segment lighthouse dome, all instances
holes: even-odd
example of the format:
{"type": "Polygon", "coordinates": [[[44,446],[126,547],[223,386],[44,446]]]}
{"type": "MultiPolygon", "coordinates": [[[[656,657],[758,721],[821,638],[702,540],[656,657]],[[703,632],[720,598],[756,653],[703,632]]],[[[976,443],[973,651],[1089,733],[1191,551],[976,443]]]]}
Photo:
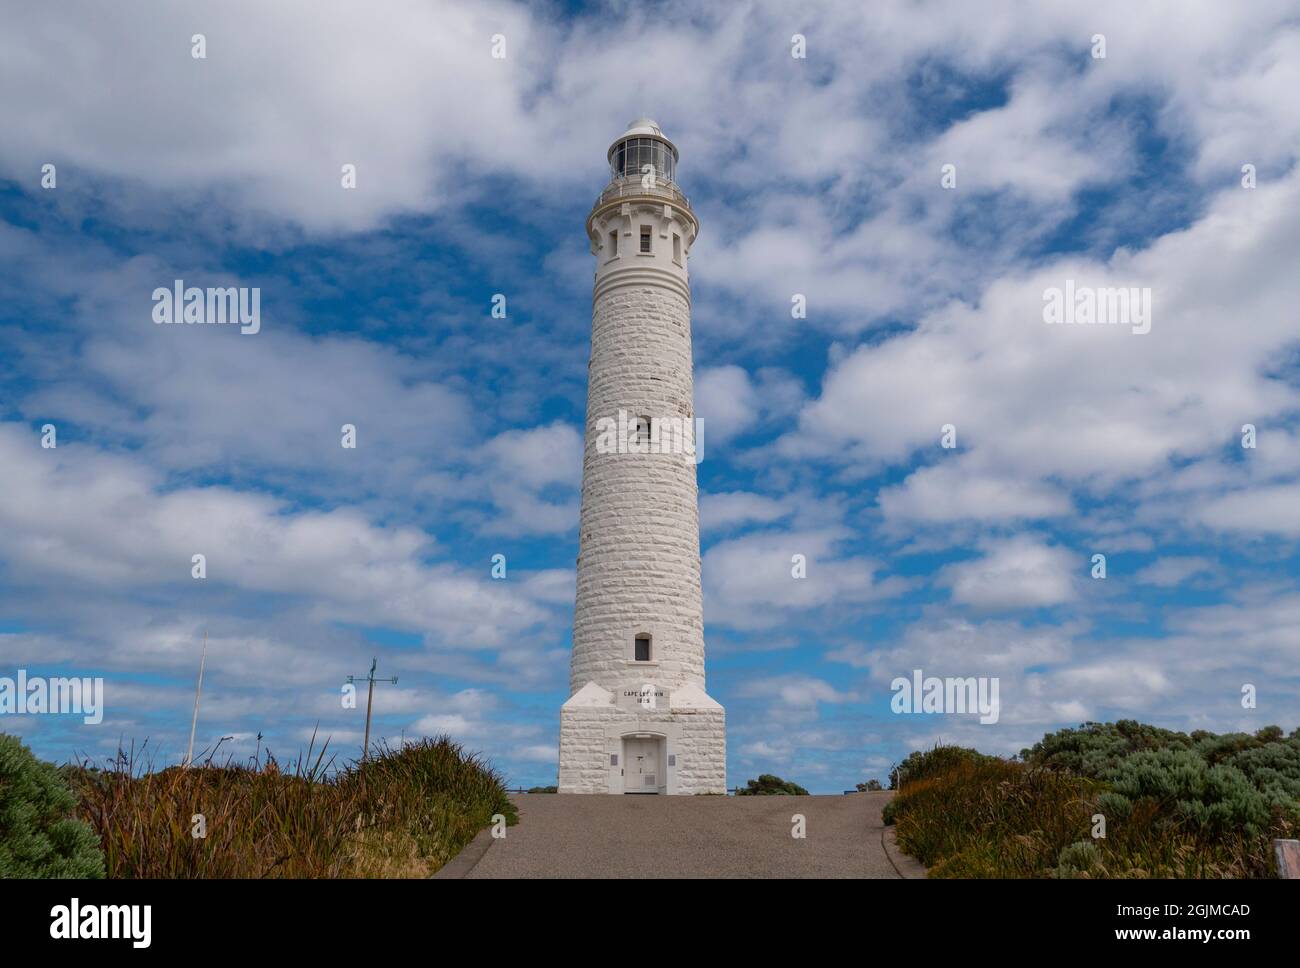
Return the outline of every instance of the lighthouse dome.
{"type": "Polygon", "coordinates": [[[679,157],[677,148],[665,135],[657,122],[647,117],[641,117],[629,123],[626,131],[616,139],[609,149],[608,156],[612,182],[635,176],[639,178],[647,172],[646,166],[650,166],[657,180],[672,185],[676,185],[676,165],[679,157]]]}
{"type": "Polygon", "coordinates": [[[627,129],[619,139],[637,135],[647,135],[663,137],[662,129],[653,119],[642,117],[628,123],[627,129]]]}

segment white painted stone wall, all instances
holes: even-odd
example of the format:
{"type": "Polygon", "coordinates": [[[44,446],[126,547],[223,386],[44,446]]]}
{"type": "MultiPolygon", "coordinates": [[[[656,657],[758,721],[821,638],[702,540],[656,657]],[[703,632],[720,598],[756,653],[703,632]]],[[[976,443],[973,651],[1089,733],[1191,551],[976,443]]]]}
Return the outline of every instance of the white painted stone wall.
{"type": "Polygon", "coordinates": [[[652,661],[658,665],[655,680],[673,686],[704,682],[704,653],[696,467],[691,457],[668,454],[596,453],[597,423],[602,416],[617,420],[619,414],[693,418],[688,303],[674,290],[641,286],[612,288],[597,298],[593,315],[593,348],[590,371],[571,682],[573,692],[590,680],[610,688],[622,684],[633,667],[627,654],[636,633],[652,634],[652,661]]]}
{"type": "Polygon", "coordinates": [[[684,454],[598,453],[599,422],[619,416],[694,419],[688,257],[699,226],[682,196],[638,192],[638,181],[615,182],[593,209],[586,226],[597,263],[595,281],[570,697],[561,713],[560,792],[592,793],[621,791],[609,755],[620,751],[623,734],[642,732],[660,736],[679,765],[668,770],[668,793],[725,793],[725,712],[706,694],[696,470],[694,457],[684,454]],[[674,698],[667,709],[629,710],[613,698],[644,683],[663,688],[674,698]],[[651,662],[633,661],[633,641],[640,632],[652,635],[651,662]],[[640,252],[643,227],[650,233],[651,253],[640,252]]]}
{"type": "Polygon", "coordinates": [[[626,733],[664,735],[665,753],[674,755],[676,764],[666,765],[665,792],[681,795],[722,794],[726,792],[725,713],[720,705],[704,696],[704,704],[695,708],[683,707],[644,711],[632,716],[613,704],[565,706],[561,713],[559,793],[623,793],[623,737],[626,733]],[[619,754],[619,764],[611,764],[611,754],[619,754]]]}
{"type": "Polygon", "coordinates": [[[561,709],[560,764],[558,788],[560,793],[610,793],[609,779],[611,767],[606,749],[606,728],[618,718],[619,710],[611,704],[601,708],[561,709]]]}

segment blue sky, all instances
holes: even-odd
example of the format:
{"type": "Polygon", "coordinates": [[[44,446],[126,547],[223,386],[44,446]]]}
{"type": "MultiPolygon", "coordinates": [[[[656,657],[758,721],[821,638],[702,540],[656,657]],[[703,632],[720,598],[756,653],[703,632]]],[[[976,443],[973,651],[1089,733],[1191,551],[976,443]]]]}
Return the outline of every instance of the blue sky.
{"type": "Polygon", "coordinates": [[[0,52],[0,636],[0,673],[104,675],[108,708],[102,725],[49,716],[0,720],[48,758],[100,757],[146,737],[164,762],[183,754],[202,633],[210,640],[199,742],[243,757],[261,742],[283,756],[302,749],[316,727],[349,757],[359,749],[363,712],[340,709],[340,682],[381,661],[375,732],[391,739],[447,731],[525,785],[555,782],[559,705],[566,699],[592,267],[582,223],[606,177],[605,150],[631,117],[652,115],[681,149],[680,178],[703,227],[691,257],[697,414],[706,424],[700,479],[709,692],[728,708],[729,782],[771,771],[834,793],[941,739],[1010,754],[1057,727],[1126,716],[1185,730],[1300,726],[1300,272],[1300,105],[1300,18],[1294,4],[1258,3],[1247,18],[1225,4],[877,4],[864,16],[855,4],[534,6],[391,1],[375,8],[301,3],[69,4],[45,10],[7,3],[0,52]],[[150,293],[174,281],[261,287],[262,331],[153,325],[150,293]],[[1001,718],[892,715],[890,681],[918,667],[933,675],[998,677],[1001,718]],[[1065,284],[1150,288],[1152,328],[1045,326],[1043,292],[1065,284]],[[359,428],[355,451],[338,446],[342,423],[359,428]],[[191,579],[191,554],[207,555],[208,579],[191,579]],[[357,165],[357,189],[340,187],[340,165],[357,165]],[[808,557],[807,579],[790,578],[791,555],[808,557]],[[58,448],[40,448],[44,424],[58,427],[58,448]],[[792,34],[807,36],[807,58],[791,58],[792,34]],[[507,579],[489,577],[496,553],[507,555],[507,579]],[[491,318],[493,294],[507,296],[507,319],[491,318]],[[792,295],[807,297],[807,319],[791,318],[792,295]],[[1258,688],[1258,708],[1241,707],[1242,685],[1258,688]],[[1096,553],[1107,555],[1107,578],[1089,577],[1096,553]],[[205,34],[207,58],[191,57],[192,34],[205,34]],[[42,165],[56,165],[57,187],[41,188],[42,165]],[[1245,423],[1257,427],[1258,447],[1240,447],[1245,423]],[[949,422],[959,446],[939,447],[949,422]]]}

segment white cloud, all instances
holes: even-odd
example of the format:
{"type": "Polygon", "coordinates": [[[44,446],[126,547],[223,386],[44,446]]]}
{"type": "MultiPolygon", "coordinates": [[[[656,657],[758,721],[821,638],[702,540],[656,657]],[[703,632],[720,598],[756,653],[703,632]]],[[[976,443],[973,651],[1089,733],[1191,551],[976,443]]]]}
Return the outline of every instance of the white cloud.
{"type": "Polygon", "coordinates": [[[358,7],[323,10],[315,4],[293,0],[272,6],[252,2],[210,3],[195,9],[127,5],[111,11],[91,2],[60,10],[31,8],[9,24],[0,53],[0,82],[6,90],[42,91],[41,97],[6,100],[0,120],[16,136],[6,139],[0,158],[9,171],[35,171],[52,157],[63,165],[61,185],[79,168],[174,190],[179,197],[216,190],[241,210],[289,218],[312,227],[362,228],[391,213],[435,206],[460,190],[452,178],[457,162],[469,159],[511,172],[528,169],[540,139],[563,151],[564,140],[523,109],[520,97],[545,57],[545,25],[517,6],[497,2],[437,5],[399,0],[380,17],[358,7]],[[491,36],[504,32],[510,44],[506,61],[490,58],[491,36]],[[358,165],[358,189],[343,190],[340,169],[345,162],[358,165]],[[190,37],[197,32],[207,35],[207,59],[192,59],[190,37]],[[473,89],[473,98],[452,96],[473,89]]]}
{"type": "Polygon", "coordinates": [[[575,486],[580,482],[583,454],[583,443],[581,435],[574,427],[560,422],[541,427],[506,431],[496,436],[485,445],[485,452],[497,463],[496,473],[513,480],[519,480],[536,487],[557,483],[575,486]]]}
{"type": "Polygon", "coordinates": [[[984,609],[1010,609],[1047,607],[1068,603],[1076,598],[1075,576],[1081,567],[1078,558],[1062,548],[1049,545],[1029,534],[1005,539],[991,540],[983,544],[981,557],[945,567],[940,574],[940,583],[950,585],[954,602],[984,609]]]}
{"type": "Polygon", "coordinates": [[[896,641],[841,656],[840,661],[853,659],[853,665],[868,665],[876,681],[884,685],[899,676],[908,676],[919,667],[928,676],[1019,676],[1026,668],[1063,664],[1072,656],[1072,639],[1082,631],[1077,624],[1063,624],[1059,626],[1026,627],[1020,623],[1003,620],[975,621],[936,613],[906,627],[896,641]]]}
{"type": "MultiPolygon", "coordinates": [[[[1014,513],[1014,507],[969,472],[995,473],[1023,503],[1027,517],[1063,509],[1062,483],[1092,494],[1159,499],[1175,519],[1185,513],[1150,481],[1175,480],[1172,462],[1215,465],[1243,422],[1283,424],[1300,405],[1300,391],[1267,373],[1296,346],[1293,306],[1300,297],[1300,277],[1289,271],[1300,208],[1300,170],[1255,192],[1228,188],[1216,198],[1203,219],[1187,231],[1167,235],[1142,252],[1118,252],[1105,267],[1072,257],[992,283],[977,306],[955,304],[926,316],[913,331],[857,349],[829,370],[820,397],[803,408],[799,430],[785,436],[781,448],[790,457],[810,456],[870,469],[907,462],[927,452],[953,460],[939,445],[941,426],[955,424],[963,471],[926,468],[880,498],[885,513],[918,518],[979,513],[992,519],[1014,513]],[[1049,326],[1042,321],[1043,291],[1068,279],[1084,284],[1150,286],[1154,300],[1152,331],[1141,337],[1123,327],[1049,326]],[[1235,317],[1252,319],[1246,328],[1224,324],[1235,317]],[[883,414],[885,419],[863,420],[861,414],[883,414]]],[[[1290,532],[1289,488],[1261,491],[1256,509],[1249,494],[1208,506],[1199,516],[1212,526],[1290,532]]],[[[1289,465],[1276,446],[1270,459],[1280,471],[1289,465]]],[[[1220,474],[1205,479],[1206,486],[1233,477],[1220,474]]]]}
{"type": "Polygon", "coordinates": [[[900,485],[884,489],[879,494],[880,507],[886,519],[900,524],[923,523],[948,523],[965,520],[1000,521],[1039,519],[1066,515],[1072,510],[1070,498],[1059,489],[1038,482],[1000,476],[970,468],[968,461],[956,456],[948,462],[921,468],[914,472],[900,485]]]}
{"type": "Polygon", "coordinates": [[[851,693],[839,691],[825,681],[811,676],[791,675],[750,680],[740,688],[740,696],[771,700],[785,706],[799,708],[809,707],[821,703],[841,703],[854,699],[851,693]]]}
{"type": "Polygon", "coordinates": [[[1174,587],[1182,584],[1192,577],[1215,571],[1215,565],[1210,559],[1199,556],[1164,556],[1138,571],[1133,577],[1137,582],[1162,587],[1174,587]]]}
{"type": "Polygon", "coordinates": [[[253,596],[282,594],[309,598],[319,618],[432,631],[466,647],[494,646],[545,618],[547,611],[488,580],[486,564],[481,578],[470,578],[451,566],[425,564],[432,543],[416,529],[375,527],[354,510],[289,512],[283,500],[214,486],[163,490],[161,477],[126,458],[106,455],[75,443],[42,450],[38,433],[12,424],[0,424],[0,463],[6,467],[7,486],[0,507],[0,552],[25,583],[60,581],[124,590],[146,586],[192,590],[192,555],[206,556],[207,583],[253,596]]]}
{"type": "Polygon", "coordinates": [[[1278,534],[1291,537],[1300,536],[1300,482],[1238,491],[1207,502],[1199,511],[1199,518],[1206,524],[1219,530],[1262,534],[1278,534]]]}
{"type": "Polygon", "coordinates": [[[739,629],[764,628],[788,620],[790,616],[829,605],[841,606],[878,601],[901,592],[907,583],[895,578],[879,578],[880,564],[867,558],[837,556],[836,547],[848,534],[844,529],[812,531],[759,532],[716,543],[702,556],[706,620],[739,629]],[[794,555],[803,555],[806,577],[795,577],[794,555]]]}
{"type": "Polygon", "coordinates": [[[562,534],[576,528],[579,515],[577,495],[583,459],[583,441],[578,431],[566,424],[555,423],[542,427],[504,431],[485,445],[480,475],[494,505],[494,514],[482,521],[481,527],[489,533],[515,535],[562,534]]]}
{"type": "MultiPolygon", "coordinates": [[[[1089,640],[1077,619],[1050,630],[929,613],[892,640],[815,650],[850,669],[985,667],[1004,677],[1005,731],[944,724],[945,737],[1012,749],[1039,727],[1117,710],[1257,729],[1237,701],[1240,682],[1262,683],[1260,716],[1294,715],[1297,616],[1292,589],[1260,582],[1300,530],[1300,394],[1288,370],[1296,348],[1300,114],[1300,38],[1288,0],[1258,3],[1248,18],[1227,4],[1104,2],[1024,13],[963,2],[814,5],[808,61],[790,59],[785,9],[762,3],[665,19],[635,8],[561,24],[518,5],[394,1],[378,19],[364,9],[234,1],[175,10],[84,3],[16,10],[0,42],[0,86],[39,95],[0,102],[0,173],[68,224],[164,234],[183,223],[193,260],[118,259],[116,246],[85,230],[74,247],[21,218],[0,226],[0,255],[17,270],[12,286],[55,323],[73,306],[70,332],[4,334],[26,379],[11,412],[68,427],[58,451],[39,451],[31,425],[0,424],[2,601],[49,620],[40,630],[0,634],[0,654],[191,678],[199,630],[212,623],[213,712],[248,744],[242,721],[267,705],[229,684],[264,675],[294,689],[293,715],[333,714],[335,680],[357,668],[357,628],[380,624],[418,632],[425,646],[402,653],[403,669],[519,688],[561,673],[568,655],[550,641],[574,581],[567,566],[490,582],[487,556],[467,571],[451,564],[437,534],[447,519],[495,538],[573,534],[582,437],[564,422],[537,425],[536,387],[487,390],[500,414],[486,415],[481,390],[448,371],[461,351],[520,352],[464,325],[456,342],[426,353],[400,352],[356,335],[317,334],[296,286],[327,293],[334,280],[240,279],[265,286],[265,329],[258,337],[151,326],[146,294],[177,276],[222,284],[222,245],[277,253],[337,233],[391,227],[394,215],[435,213],[441,236],[484,264],[525,249],[466,214],[508,185],[513,205],[543,226],[600,186],[604,145],[644,106],[683,148],[682,176],[705,224],[692,260],[699,374],[695,407],[726,460],[700,510],[704,529],[729,534],[704,555],[708,622],[743,632],[729,649],[762,648],[816,622],[854,619],[913,586],[884,565],[890,540],[977,547],[981,555],[939,573],[955,604],[977,611],[1094,604],[1079,592],[1088,552],[1185,548],[1188,538],[1247,543],[1225,603],[1167,612],[1169,638],[1089,640]],[[1065,280],[1152,287],[1156,313],[1151,334],[1043,325],[1041,291],[1065,280]],[[804,400],[807,339],[837,337],[815,400],[804,400]],[[1151,161],[1134,150],[1145,136],[1171,145],[1161,178],[1129,184],[1151,161]],[[733,448],[797,415],[799,426],[776,447],[733,448]],[[995,102],[1006,78],[1008,101],[948,122],[974,87],[995,102]],[[187,576],[193,551],[208,553],[213,605],[187,576]],[[878,507],[841,485],[883,471],[878,507]],[[1112,191],[1114,203],[1081,212],[1079,189],[1112,191]],[[59,162],[59,192],[37,190],[43,162],[59,162]],[[1260,449],[1236,453],[1244,422],[1260,425],[1260,449]],[[1105,31],[1110,57],[1090,63],[1087,38],[1105,31]],[[958,164],[958,190],[938,189],[938,164],[958,164]],[[939,452],[939,426],[957,424],[960,450],[939,452]],[[359,451],[338,448],[343,422],[358,425],[359,451]],[[341,163],[358,164],[359,189],[339,188],[341,163]],[[188,57],[194,30],[208,34],[208,60],[188,57]],[[1244,162],[1259,166],[1259,189],[1238,188],[1244,162]],[[792,293],[808,296],[809,319],[790,319],[792,293]],[[655,90],[654,105],[628,106],[630,89],[655,90]],[[791,578],[793,553],[808,556],[808,579],[791,578]],[[507,35],[508,59],[488,55],[496,32],[507,35]],[[879,341],[856,338],[882,322],[894,327],[879,341]],[[799,371],[737,366],[776,359],[799,371]],[[1147,243],[1153,227],[1190,223],[1147,243]],[[931,95],[918,116],[913,87],[931,95]],[[1114,252],[1111,237],[1141,240],[1114,252]]],[[[383,692],[387,711],[538,763],[555,757],[549,736],[479,689],[429,697],[407,687],[383,692]]],[[[851,713],[852,680],[779,672],[745,694],[799,712],[851,713]]],[[[861,721],[758,738],[732,716],[745,755],[807,756],[845,748],[861,764],[861,721]]],[[[149,729],[148,707],[183,708],[188,687],[120,683],[115,727],[149,729]]],[[[1223,569],[1211,550],[1159,557],[1128,584],[1171,587],[1223,569]]],[[[585,286],[589,268],[579,240],[545,260],[547,285],[585,286]]],[[[437,332],[456,329],[439,291],[420,302],[437,332]]],[[[355,739],[354,719],[339,718],[333,735],[355,739]]]]}
{"type": "Polygon", "coordinates": [[[695,378],[695,412],[697,417],[703,419],[708,438],[719,443],[743,433],[758,421],[759,409],[754,390],[747,371],[738,366],[730,365],[721,367],[700,369],[695,378]]]}
{"type": "Polygon", "coordinates": [[[712,494],[703,494],[700,498],[700,512],[701,528],[706,531],[727,529],[737,525],[751,523],[768,524],[788,516],[792,510],[779,500],[749,492],[728,492],[712,494]]]}

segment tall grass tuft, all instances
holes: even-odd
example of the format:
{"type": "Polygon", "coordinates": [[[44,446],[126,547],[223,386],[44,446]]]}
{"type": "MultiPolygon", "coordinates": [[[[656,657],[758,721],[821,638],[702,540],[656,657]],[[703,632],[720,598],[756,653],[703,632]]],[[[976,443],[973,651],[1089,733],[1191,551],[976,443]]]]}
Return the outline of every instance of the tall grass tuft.
{"type": "Polygon", "coordinates": [[[288,878],[427,877],[443,865],[498,813],[513,823],[517,818],[500,775],[477,756],[465,754],[459,745],[442,736],[394,748],[384,747],[366,763],[351,763],[336,771],[324,745],[283,766],[269,752],[247,765],[211,763],[152,771],[149,761],[125,750],[103,771],[86,765],[64,769],[78,795],[81,815],[99,835],[109,878],[288,878]]]}

